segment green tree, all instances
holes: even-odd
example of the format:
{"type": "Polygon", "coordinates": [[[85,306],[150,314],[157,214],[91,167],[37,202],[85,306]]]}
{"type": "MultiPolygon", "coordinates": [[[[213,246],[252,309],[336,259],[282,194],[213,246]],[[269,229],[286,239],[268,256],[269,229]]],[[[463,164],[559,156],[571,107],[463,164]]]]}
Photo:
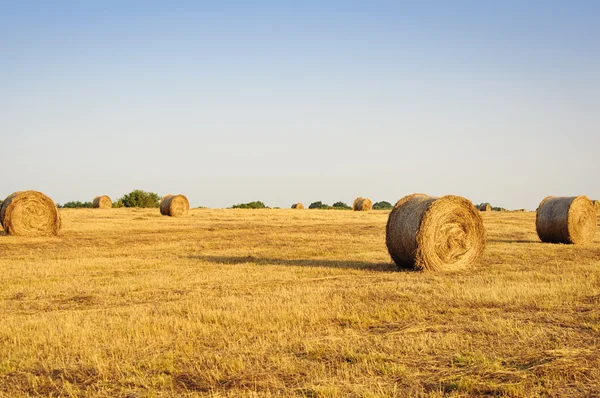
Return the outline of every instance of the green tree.
{"type": "Polygon", "coordinates": [[[345,203],[340,201],[338,201],[332,205],[332,208],[336,209],[340,209],[345,210],[352,209],[352,207],[351,207],[345,203]]]}
{"type": "Polygon", "coordinates": [[[329,208],[329,206],[327,205],[322,203],[322,201],[316,201],[318,202],[314,202],[309,205],[309,209],[318,209],[329,208]]]}
{"type": "Polygon", "coordinates": [[[116,201],[122,203],[124,207],[152,208],[157,208],[160,204],[160,196],[156,193],[148,192],[141,190],[135,190],[130,193],[125,195],[116,201]]]}
{"type": "Polygon", "coordinates": [[[375,210],[379,210],[392,209],[393,207],[394,206],[390,203],[386,201],[379,201],[381,202],[377,202],[373,205],[373,209],[375,210]]]}
{"type": "Polygon", "coordinates": [[[93,206],[91,202],[69,201],[71,202],[67,202],[61,206],[59,207],[64,208],[92,208],[93,206]]]}
{"type": "Polygon", "coordinates": [[[237,209],[260,209],[269,208],[261,201],[253,201],[253,202],[238,204],[233,205],[232,208],[237,209]]]}

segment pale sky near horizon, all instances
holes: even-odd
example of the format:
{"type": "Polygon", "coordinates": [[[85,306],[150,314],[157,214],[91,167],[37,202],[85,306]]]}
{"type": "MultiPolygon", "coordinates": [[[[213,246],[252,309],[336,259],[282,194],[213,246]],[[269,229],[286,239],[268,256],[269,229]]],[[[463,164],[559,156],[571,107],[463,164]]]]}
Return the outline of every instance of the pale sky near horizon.
{"type": "Polygon", "coordinates": [[[88,201],[103,193],[115,199],[134,189],[187,194],[192,206],[225,207],[258,199],[270,206],[288,207],[293,203],[352,201],[357,195],[394,202],[408,193],[454,194],[501,207],[534,209],[546,195],[580,195],[600,199],[600,2],[592,1],[368,1],[256,1],[167,1],[0,1],[0,197],[25,188],[44,192],[60,203],[72,200],[88,201]]]}

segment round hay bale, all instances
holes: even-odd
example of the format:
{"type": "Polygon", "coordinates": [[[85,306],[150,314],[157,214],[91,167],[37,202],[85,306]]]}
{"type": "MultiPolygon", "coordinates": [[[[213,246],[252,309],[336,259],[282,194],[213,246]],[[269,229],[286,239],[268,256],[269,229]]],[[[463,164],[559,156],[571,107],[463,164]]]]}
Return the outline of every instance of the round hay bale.
{"type": "Polygon", "coordinates": [[[591,201],[587,196],[567,197],[555,197],[549,196],[544,199],[538,207],[536,217],[536,228],[538,236],[542,242],[550,243],[583,244],[592,243],[596,230],[596,212],[591,201]]]}
{"type": "Polygon", "coordinates": [[[160,211],[162,215],[174,217],[180,217],[185,216],[188,214],[190,207],[188,199],[184,195],[178,194],[180,195],[166,195],[162,200],[160,204],[160,211]]]}
{"type": "Polygon", "coordinates": [[[492,210],[491,205],[488,203],[484,203],[479,206],[479,210],[484,212],[488,212],[492,210]]]}
{"type": "Polygon", "coordinates": [[[354,200],[353,205],[353,210],[356,211],[369,211],[372,209],[373,205],[371,200],[372,199],[359,197],[354,200]]]}
{"type": "Polygon", "coordinates": [[[291,206],[292,209],[303,209],[305,208],[303,204],[301,203],[296,203],[291,206]]]}
{"type": "Polygon", "coordinates": [[[53,200],[42,193],[35,191],[21,191],[9,195],[3,203],[0,209],[0,223],[8,235],[27,236],[43,236],[56,235],[60,229],[61,223],[59,212],[53,200]]]}
{"type": "Polygon", "coordinates": [[[592,202],[594,206],[594,207],[596,210],[597,214],[600,214],[600,201],[598,200],[593,200],[592,202]]]}
{"type": "Polygon", "coordinates": [[[106,209],[112,208],[112,201],[110,197],[105,195],[101,196],[99,196],[94,198],[92,205],[93,208],[106,209]]]}
{"type": "Polygon", "coordinates": [[[475,206],[467,199],[457,196],[445,196],[438,198],[422,194],[414,194],[405,197],[397,202],[389,216],[386,228],[386,244],[390,255],[399,268],[438,271],[452,271],[462,269],[480,260],[484,250],[486,239],[482,218],[475,206]]]}

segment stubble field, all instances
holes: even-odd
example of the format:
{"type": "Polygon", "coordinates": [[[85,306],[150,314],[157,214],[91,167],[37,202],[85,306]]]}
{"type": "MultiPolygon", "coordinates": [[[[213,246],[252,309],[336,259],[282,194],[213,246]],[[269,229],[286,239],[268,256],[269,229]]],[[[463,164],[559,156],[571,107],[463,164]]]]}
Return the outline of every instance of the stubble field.
{"type": "Polygon", "coordinates": [[[600,232],[590,247],[542,244],[535,233],[535,213],[483,213],[488,242],[482,262],[467,270],[449,274],[396,271],[385,249],[385,228],[388,212],[293,210],[192,210],[187,218],[161,217],[157,209],[111,209],[107,210],[61,210],[63,228],[57,238],[25,238],[0,235],[0,396],[8,396],[251,396],[364,397],[395,396],[592,396],[600,394],[600,232]]]}

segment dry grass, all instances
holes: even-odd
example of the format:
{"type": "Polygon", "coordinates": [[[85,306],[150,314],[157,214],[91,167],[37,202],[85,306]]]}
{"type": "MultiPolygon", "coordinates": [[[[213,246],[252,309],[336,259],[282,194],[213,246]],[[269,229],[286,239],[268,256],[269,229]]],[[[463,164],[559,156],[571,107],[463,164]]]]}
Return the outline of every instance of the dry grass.
{"type": "Polygon", "coordinates": [[[385,247],[386,212],[262,210],[191,210],[187,219],[162,218],[156,210],[116,209],[108,213],[89,210],[62,210],[63,228],[58,237],[0,237],[0,396],[184,396],[188,395],[341,397],[483,395],[516,396],[590,396],[600,391],[600,233],[591,247],[541,244],[536,235],[534,213],[483,213],[488,242],[482,261],[474,268],[450,274],[396,272],[385,247]]]}

